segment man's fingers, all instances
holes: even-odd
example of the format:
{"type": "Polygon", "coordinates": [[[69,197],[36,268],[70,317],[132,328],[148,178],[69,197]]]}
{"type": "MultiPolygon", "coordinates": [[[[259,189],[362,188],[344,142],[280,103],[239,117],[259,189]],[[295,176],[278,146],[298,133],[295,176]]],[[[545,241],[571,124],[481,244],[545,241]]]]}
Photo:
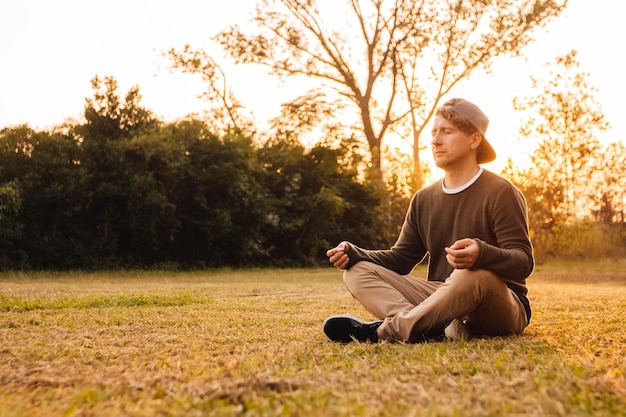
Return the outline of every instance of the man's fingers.
{"type": "Polygon", "coordinates": [[[338,267],[344,266],[347,264],[348,260],[348,256],[343,252],[336,252],[330,256],[329,259],[330,263],[338,267]]]}
{"type": "Polygon", "coordinates": [[[452,254],[447,254],[446,257],[447,261],[453,268],[458,269],[466,269],[470,267],[471,267],[470,262],[468,262],[468,260],[463,257],[455,256],[450,255],[452,254]]]}
{"type": "Polygon", "coordinates": [[[337,262],[342,256],[347,256],[342,252],[334,252],[329,258],[330,262],[333,263],[337,262]]]}
{"type": "Polygon", "coordinates": [[[349,262],[349,258],[347,254],[348,246],[346,242],[342,242],[334,248],[328,250],[326,253],[329,259],[330,263],[337,267],[337,268],[344,269],[346,268],[349,262]]]}

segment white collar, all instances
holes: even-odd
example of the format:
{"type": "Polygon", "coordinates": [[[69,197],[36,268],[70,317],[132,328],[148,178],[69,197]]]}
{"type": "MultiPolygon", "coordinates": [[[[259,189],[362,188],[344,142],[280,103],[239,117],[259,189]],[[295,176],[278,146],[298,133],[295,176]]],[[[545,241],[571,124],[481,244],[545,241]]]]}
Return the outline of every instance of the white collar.
{"type": "Polygon", "coordinates": [[[479,167],[479,169],[475,176],[468,181],[468,182],[461,186],[456,188],[447,188],[444,183],[444,179],[442,179],[441,183],[443,192],[450,195],[459,193],[470,187],[470,186],[476,182],[481,175],[483,173],[484,169],[483,167],[479,167]]]}

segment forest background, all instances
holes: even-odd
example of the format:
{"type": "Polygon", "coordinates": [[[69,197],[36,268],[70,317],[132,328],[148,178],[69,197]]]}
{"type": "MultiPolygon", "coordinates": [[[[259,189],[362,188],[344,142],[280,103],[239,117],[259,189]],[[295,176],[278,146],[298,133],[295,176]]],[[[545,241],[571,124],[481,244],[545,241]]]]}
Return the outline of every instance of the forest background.
{"type": "MultiPolygon", "coordinates": [[[[479,2],[445,10],[451,23],[439,39],[420,37],[423,22],[417,14],[388,14],[405,10],[401,0],[391,9],[362,10],[354,6],[354,16],[370,30],[364,37],[374,54],[359,54],[358,48],[314,24],[321,15],[296,1],[272,2],[276,8],[257,9],[256,21],[263,33],[247,34],[231,26],[214,38],[238,63],[264,65],[280,77],[308,75],[326,82],[281,107],[281,114],[262,127],[246,116],[245,105],[237,100],[219,63],[203,50],[186,47],[164,52],[173,69],[201,76],[206,83],[207,112],[168,123],[143,106],[138,85],[122,94],[113,75],[92,79],[93,96],[86,99],[83,118],[43,130],[24,125],[4,127],[0,132],[0,269],[192,268],[262,266],[309,266],[325,263],[325,249],[344,239],[369,248],[390,247],[398,234],[411,194],[437,176],[419,156],[427,150],[428,125],[434,109],[453,87],[477,68],[488,69],[496,57],[518,54],[532,39],[527,35],[559,14],[567,3],[519,2],[476,13],[479,2]],[[426,65],[405,59],[423,50],[459,60],[436,60],[426,65]],[[424,99],[426,82],[415,69],[440,75],[427,80],[440,88],[434,99],[424,99]],[[409,138],[413,151],[410,155],[389,144],[394,139],[409,138]],[[363,75],[364,84],[349,84],[353,74],[363,75]],[[382,86],[383,95],[375,95],[369,84],[382,86]],[[489,17],[492,22],[509,22],[499,27],[484,24],[489,17]],[[389,19],[375,20],[375,16],[395,16],[395,27],[389,19]],[[316,51],[304,58],[302,51],[316,51]],[[388,40],[374,45],[373,39],[388,40]]],[[[587,73],[581,70],[575,50],[555,58],[545,74],[532,79],[534,93],[514,99],[515,108],[527,119],[518,134],[537,143],[528,165],[518,166],[510,159],[501,173],[523,191],[529,206],[531,234],[539,262],[551,257],[582,258],[620,257],[626,255],[625,180],[626,150],[622,142],[600,143],[598,133],[608,128],[587,73]]]]}

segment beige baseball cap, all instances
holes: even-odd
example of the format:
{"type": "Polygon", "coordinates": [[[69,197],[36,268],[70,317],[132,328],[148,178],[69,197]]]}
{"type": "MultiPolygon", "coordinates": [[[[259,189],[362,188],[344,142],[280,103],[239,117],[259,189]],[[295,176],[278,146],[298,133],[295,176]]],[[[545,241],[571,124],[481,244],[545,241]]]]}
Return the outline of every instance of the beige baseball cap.
{"type": "Polygon", "coordinates": [[[480,145],[477,150],[477,161],[479,164],[493,161],[496,157],[496,152],[486,138],[486,133],[489,122],[488,118],[478,106],[464,99],[458,98],[454,98],[444,103],[442,107],[457,114],[472,124],[483,137],[480,145]]]}

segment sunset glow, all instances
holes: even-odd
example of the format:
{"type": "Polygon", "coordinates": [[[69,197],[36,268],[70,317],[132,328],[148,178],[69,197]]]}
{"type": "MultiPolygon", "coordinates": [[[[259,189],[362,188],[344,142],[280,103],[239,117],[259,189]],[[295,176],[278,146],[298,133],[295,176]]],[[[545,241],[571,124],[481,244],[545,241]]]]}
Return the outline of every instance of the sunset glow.
{"type": "MultiPolygon", "coordinates": [[[[0,127],[27,123],[36,128],[47,128],[62,123],[65,118],[80,119],[86,97],[91,95],[90,80],[96,75],[111,75],[117,79],[123,92],[134,85],[139,85],[145,106],[167,122],[192,113],[199,113],[207,106],[196,97],[205,88],[199,79],[179,73],[171,73],[161,52],[188,44],[195,48],[202,48],[222,59],[221,50],[208,38],[229,24],[245,25],[254,10],[256,0],[239,0],[229,3],[198,1],[115,1],[103,2],[26,0],[0,3],[0,14],[4,17],[0,32],[0,53],[3,63],[0,67],[0,127]]],[[[490,75],[476,74],[455,88],[452,95],[466,97],[478,103],[491,118],[488,136],[500,157],[489,166],[495,170],[501,169],[507,157],[517,158],[533,149],[518,141],[519,115],[514,113],[511,99],[528,94],[531,75],[540,76],[543,64],[573,49],[578,49],[582,69],[591,73],[590,82],[599,89],[597,99],[612,127],[601,139],[605,142],[623,141],[626,123],[620,113],[622,97],[626,96],[626,87],[619,69],[619,54],[607,53],[604,45],[625,37],[621,16],[626,4],[612,0],[587,1],[572,0],[564,15],[535,37],[538,41],[523,51],[527,59],[497,60],[490,75]]],[[[277,115],[279,104],[301,93],[295,83],[282,84],[259,68],[234,66],[224,57],[222,63],[237,96],[254,113],[261,123],[277,115]]]]}

